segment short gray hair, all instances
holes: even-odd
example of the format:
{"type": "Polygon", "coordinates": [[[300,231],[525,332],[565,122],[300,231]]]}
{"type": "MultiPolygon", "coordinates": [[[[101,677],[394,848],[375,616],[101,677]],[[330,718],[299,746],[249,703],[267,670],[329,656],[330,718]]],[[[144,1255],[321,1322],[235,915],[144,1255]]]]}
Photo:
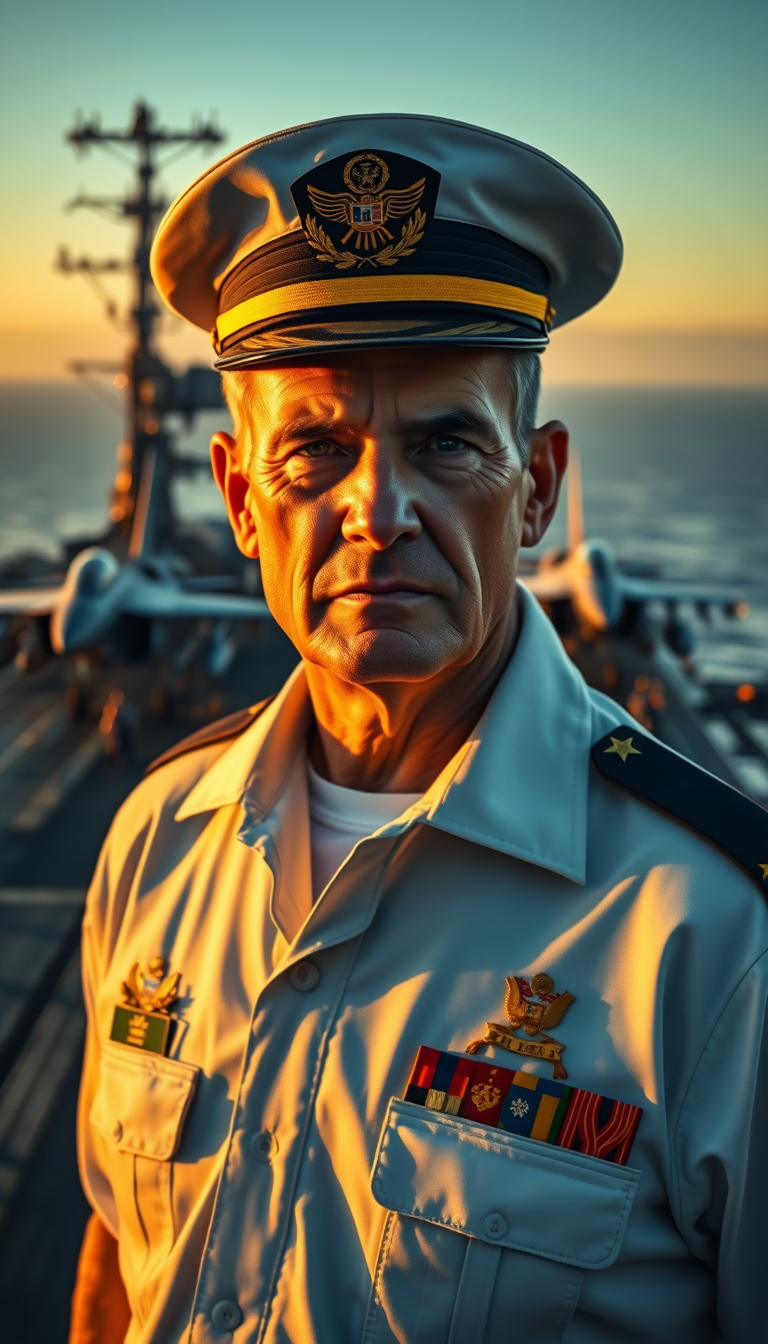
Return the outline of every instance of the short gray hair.
{"type": "MultiPolygon", "coordinates": [[[[509,355],[509,368],[513,394],[514,414],[513,435],[524,466],[528,464],[529,456],[530,436],[536,424],[541,382],[541,363],[538,353],[525,350],[512,350],[509,355]]],[[[221,375],[224,396],[233,420],[236,441],[248,444],[248,454],[242,464],[247,467],[250,456],[249,413],[250,408],[249,379],[242,375],[252,370],[224,370],[221,375]]]]}
{"type": "Polygon", "coordinates": [[[244,437],[247,430],[249,405],[250,399],[248,392],[248,379],[242,375],[252,372],[249,370],[234,369],[236,370],[222,370],[221,375],[222,390],[224,399],[232,417],[235,438],[238,442],[244,437]]]}
{"type": "Polygon", "coordinates": [[[524,350],[513,350],[509,357],[509,366],[512,385],[514,408],[514,437],[524,466],[528,465],[531,434],[536,425],[541,385],[541,362],[538,353],[524,350]]]}

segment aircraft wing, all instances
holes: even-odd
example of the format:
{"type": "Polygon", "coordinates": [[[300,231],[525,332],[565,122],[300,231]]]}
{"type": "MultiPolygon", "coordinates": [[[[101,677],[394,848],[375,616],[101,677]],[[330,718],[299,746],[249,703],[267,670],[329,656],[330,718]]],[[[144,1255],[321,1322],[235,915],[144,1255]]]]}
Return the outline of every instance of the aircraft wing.
{"type": "Polygon", "coordinates": [[[130,586],[132,590],[127,592],[121,603],[121,610],[129,614],[150,618],[225,619],[251,619],[271,616],[269,609],[264,599],[233,594],[206,592],[186,592],[176,585],[152,580],[145,580],[130,586]]]}
{"type": "Polygon", "coordinates": [[[546,602],[569,599],[572,594],[572,588],[559,566],[549,570],[544,570],[527,576],[519,576],[519,580],[539,601],[546,602]]]}
{"type": "Polygon", "coordinates": [[[62,591],[61,587],[46,588],[12,589],[0,590],[0,615],[21,615],[34,616],[51,614],[57,603],[62,591]]]}
{"type": "Polygon", "coordinates": [[[711,588],[701,588],[696,586],[631,576],[619,572],[618,579],[621,592],[626,600],[639,603],[655,601],[687,602],[726,606],[736,605],[744,600],[742,595],[730,590],[711,588]]]}

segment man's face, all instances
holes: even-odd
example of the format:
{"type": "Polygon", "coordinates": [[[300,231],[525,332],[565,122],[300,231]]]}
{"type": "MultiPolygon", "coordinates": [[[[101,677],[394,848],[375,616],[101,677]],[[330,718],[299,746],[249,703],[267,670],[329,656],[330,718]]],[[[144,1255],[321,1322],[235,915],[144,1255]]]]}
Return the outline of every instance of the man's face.
{"type": "Polygon", "coordinates": [[[358,351],[315,364],[289,364],[250,371],[249,441],[234,446],[227,435],[216,435],[212,447],[215,473],[225,496],[238,543],[247,555],[259,555],[266,599],[276,619],[305,659],[331,670],[343,680],[358,683],[431,680],[474,659],[493,630],[508,620],[513,600],[517,554],[535,484],[515,445],[513,397],[507,355],[498,351],[419,352],[405,348],[391,351],[358,351]]]}

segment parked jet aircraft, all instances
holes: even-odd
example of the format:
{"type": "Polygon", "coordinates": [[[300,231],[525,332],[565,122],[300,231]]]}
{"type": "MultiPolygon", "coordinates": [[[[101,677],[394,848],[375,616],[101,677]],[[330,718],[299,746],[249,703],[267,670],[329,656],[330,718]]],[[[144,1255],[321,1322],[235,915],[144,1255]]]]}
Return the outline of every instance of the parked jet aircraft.
{"type": "Polygon", "coordinates": [[[195,574],[179,576],[169,558],[177,554],[172,527],[158,528],[158,515],[164,515],[160,500],[162,475],[157,469],[157,455],[152,449],[146,454],[126,559],[122,561],[107,547],[93,544],[79,552],[71,562],[62,584],[55,586],[0,589],[0,615],[48,619],[48,640],[56,654],[69,654],[111,645],[132,658],[149,652],[151,622],[175,620],[212,621],[212,628],[205,643],[207,668],[214,676],[224,672],[236,649],[228,632],[232,620],[272,618],[266,603],[261,597],[225,591],[238,581],[234,574],[220,576],[195,574]]]}
{"type": "Polygon", "coordinates": [[[749,610],[738,595],[721,589],[673,583],[627,573],[619,566],[611,546],[603,540],[585,538],[580,462],[577,454],[572,454],[568,475],[568,546],[545,553],[534,573],[521,575],[521,580],[542,604],[568,603],[580,625],[594,632],[615,631],[653,642],[644,609],[649,603],[660,602],[667,604],[668,618],[664,627],[664,637],[670,648],[681,658],[693,652],[693,631],[677,616],[677,604],[692,603],[703,616],[712,607],[721,607],[728,615],[745,616],[749,610]]]}
{"type": "Polygon", "coordinates": [[[55,587],[8,589],[0,592],[0,615],[50,616],[50,641],[55,653],[70,653],[92,647],[109,638],[121,617],[139,617],[147,620],[180,618],[225,620],[262,618],[270,616],[264,599],[244,595],[200,590],[201,579],[181,580],[158,558],[120,563],[112,552],[102,547],[94,546],[81,551],[71,563],[63,583],[55,587]]]}

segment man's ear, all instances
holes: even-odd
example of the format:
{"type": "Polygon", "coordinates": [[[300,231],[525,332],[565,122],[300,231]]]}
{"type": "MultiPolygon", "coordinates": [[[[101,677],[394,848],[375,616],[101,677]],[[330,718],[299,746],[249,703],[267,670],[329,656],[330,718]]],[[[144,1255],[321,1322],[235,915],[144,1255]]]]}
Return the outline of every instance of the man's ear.
{"type": "Polygon", "coordinates": [[[250,484],[239,463],[234,438],[224,431],[219,431],[211,438],[210,451],[213,476],[223,496],[229,520],[237,546],[243,554],[252,559],[258,558],[259,552],[257,527],[250,505],[250,484]]]}
{"type": "Polygon", "coordinates": [[[527,470],[533,484],[525,509],[521,540],[521,547],[532,547],[538,544],[546,532],[557,508],[561,485],[567,468],[569,435],[565,425],[559,421],[551,421],[532,432],[530,439],[530,452],[527,470]]]}

